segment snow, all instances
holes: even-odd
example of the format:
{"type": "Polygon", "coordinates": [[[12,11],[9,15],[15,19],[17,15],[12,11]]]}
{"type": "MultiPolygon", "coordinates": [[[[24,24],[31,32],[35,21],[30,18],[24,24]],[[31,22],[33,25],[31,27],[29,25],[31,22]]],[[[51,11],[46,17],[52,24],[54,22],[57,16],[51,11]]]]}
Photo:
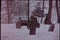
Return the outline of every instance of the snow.
{"type": "Polygon", "coordinates": [[[54,32],[49,32],[48,30],[50,25],[48,25],[40,24],[40,28],[37,28],[36,31],[36,35],[29,35],[29,34],[30,29],[29,31],[26,26],[22,26],[22,28],[20,29],[16,29],[16,25],[14,24],[1,24],[1,40],[59,40],[59,24],[55,24],[55,27],[54,32]]]}

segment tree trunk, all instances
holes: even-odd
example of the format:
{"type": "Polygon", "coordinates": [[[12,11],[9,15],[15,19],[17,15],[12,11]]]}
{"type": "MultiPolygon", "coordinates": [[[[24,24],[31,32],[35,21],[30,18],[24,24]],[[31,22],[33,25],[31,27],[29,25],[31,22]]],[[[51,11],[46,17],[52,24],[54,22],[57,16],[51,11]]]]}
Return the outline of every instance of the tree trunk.
{"type": "Polygon", "coordinates": [[[9,1],[7,0],[7,8],[8,20],[8,25],[10,20],[9,11],[9,1]]]}
{"type": "Polygon", "coordinates": [[[52,0],[49,0],[49,10],[45,20],[45,24],[52,24],[51,19],[52,7],[52,0]]]}
{"type": "Polygon", "coordinates": [[[56,7],[57,15],[58,23],[60,23],[60,15],[58,5],[58,0],[56,0],[56,7]]]}
{"type": "Polygon", "coordinates": [[[43,11],[42,14],[41,23],[42,23],[44,12],[44,6],[45,0],[43,0],[42,11],[43,11]]]}

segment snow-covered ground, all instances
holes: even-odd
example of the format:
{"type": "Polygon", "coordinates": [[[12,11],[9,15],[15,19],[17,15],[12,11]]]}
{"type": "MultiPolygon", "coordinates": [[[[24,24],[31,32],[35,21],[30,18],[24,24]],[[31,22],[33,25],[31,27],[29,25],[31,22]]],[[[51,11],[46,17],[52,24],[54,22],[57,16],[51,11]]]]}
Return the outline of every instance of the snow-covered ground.
{"type": "Polygon", "coordinates": [[[14,24],[1,24],[1,40],[59,40],[59,24],[55,24],[55,27],[54,32],[50,32],[48,31],[49,27],[49,25],[47,25],[41,24],[40,28],[37,28],[36,31],[36,35],[29,35],[29,31],[26,26],[22,26],[22,28],[20,29],[16,29],[16,25],[14,24]]]}

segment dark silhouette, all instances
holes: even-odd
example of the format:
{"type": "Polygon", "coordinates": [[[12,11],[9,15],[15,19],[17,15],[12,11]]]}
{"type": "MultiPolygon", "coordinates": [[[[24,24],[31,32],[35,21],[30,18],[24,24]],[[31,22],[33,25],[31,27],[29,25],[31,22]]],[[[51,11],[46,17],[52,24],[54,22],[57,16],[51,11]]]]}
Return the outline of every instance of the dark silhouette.
{"type": "Polygon", "coordinates": [[[49,30],[47,30],[53,32],[55,27],[55,25],[53,24],[51,24],[49,30]]]}
{"type": "Polygon", "coordinates": [[[40,26],[41,25],[37,22],[37,18],[32,15],[30,19],[29,18],[29,23],[28,20],[21,20],[16,23],[16,28],[21,28],[21,26],[27,26],[27,27],[30,31],[30,35],[35,35],[36,33],[36,28],[39,28],[40,26]]]}
{"type": "Polygon", "coordinates": [[[45,24],[52,24],[51,19],[52,7],[52,0],[49,0],[49,10],[45,20],[45,24]]]}
{"type": "Polygon", "coordinates": [[[37,22],[37,18],[32,15],[30,19],[31,19],[30,24],[29,22],[30,30],[30,35],[35,35],[36,34],[37,22]]]}
{"type": "Polygon", "coordinates": [[[21,20],[16,23],[16,28],[21,28],[21,26],[27,26],[28,24],[28,20],[21,20]]]}

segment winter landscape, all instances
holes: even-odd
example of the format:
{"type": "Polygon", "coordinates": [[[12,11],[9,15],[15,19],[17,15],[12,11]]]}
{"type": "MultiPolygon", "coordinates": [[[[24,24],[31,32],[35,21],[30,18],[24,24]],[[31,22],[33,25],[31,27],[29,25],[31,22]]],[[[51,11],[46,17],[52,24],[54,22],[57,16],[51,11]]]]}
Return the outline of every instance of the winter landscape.
{"type": "MultiPolygon", "coordinates": [[[[56,26],[54,27],[54,31],[52,32],[51,31],[48,31],[50,27],[50,25],[49,24],[44,24],[44,21],[46,17],[43,17],[42,23],[41,23],[41,18],[40,17],[37,17],[37,21],[38,21],[38,23],[40,24],[40,28],[36,28],[36,35],[29,35],[30,30],[27,28],[27,26],[22,26],[22,28],[16,28],[16,23],[19,21],[19,17],[21,17],[22,18],[22,20],[28,20],[28,12],[27,12],[28,11],[28,8],[27,7],[28,5],[27,5],[28,4],[28,1],[16,1],[16,0],[15,1],[9,1],[8,3],[9,3],[9,5],[7,4],[7,1],[1,1],[1,9],[2,11],[1,11],[1,40],[59,40],[59,27],[60,27],[60,24],[57,22],[58,19],[57,19],[58,17],[57,16],[56,6],[55,5],[56,3],[55,3],[56,1],[54,1],[52,3],[53,6],[52,6],[51,22],[52,22],[52,24],[54,24],[56,26]],[[8,12],[7,5],[9,6],[9,12],[8,12]],[[11,4],[13,4],[11,5],[11,4]],[[20,4],[22,4],[20,5],[20,4]],[[8,15],[10,15],[8,16],[8,15]],[[11,16],[9,17],[9,16],[11,16]],[[10,18],[10,19],[9,18],[10,18]]],[[[34,15],[32,14],[32,11],[34,11],[36,9],[36,7],[39,7],[40,6],[41,10],[42,10],[43,7],[43,1],[31,1],[29,2],[29,19],[31,15],[34,15]],[[37,5],[38,3],[39,5],[37,5]]],[[[49,10],[49,1],[45,1],[45,3],[44,3],[44,14],[48,14],[48,10],[49,10]]],[[[59,5],[60,6],[60,5],[59,5]]],[[[60,9],[60,8],[59,9],[60,9]]],[[[60,12],[59,12],[60,13],[60,12]]]]}

